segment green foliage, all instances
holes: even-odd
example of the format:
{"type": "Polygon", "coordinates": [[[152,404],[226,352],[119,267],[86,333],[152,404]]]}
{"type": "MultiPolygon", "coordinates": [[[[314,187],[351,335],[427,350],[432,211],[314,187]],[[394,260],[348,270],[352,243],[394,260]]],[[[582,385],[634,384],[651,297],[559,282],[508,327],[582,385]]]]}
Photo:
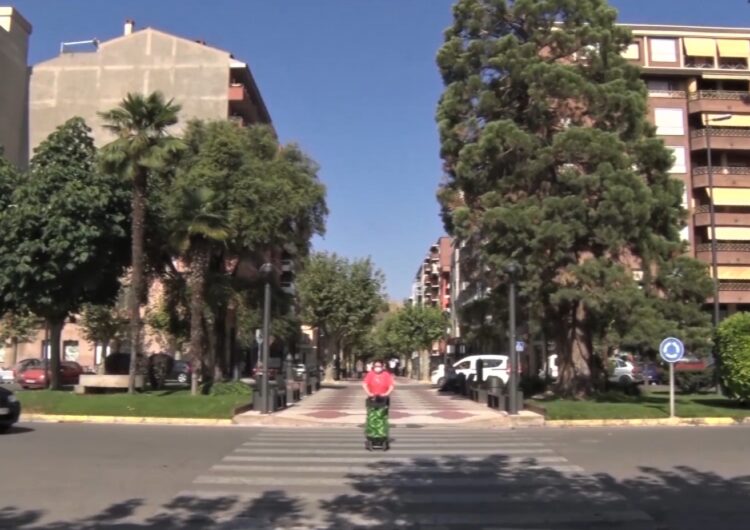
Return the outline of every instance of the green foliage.
{"type": "Polygon", "coordinates": [[[211,384],[207,392],[203,392],[213,396],[228,396],[232,395],[237,396],[248,396],[252,394],[252,387],[245,383],[236,381],[234,382],[224,382],[211,384]]]}
{"type": "Polygon", "coordinates": [[[0,317],[0,345],[7,342],[12,341],[19,343],[27,342],[34,338],[40,327],[40,323],[39,318],[32,314],[28,313],[13,313],[9,312],[0,317]]]}
{"type": "Polygon", "coordinates": [[[446,328],[448,324],[446,316],[438,308],[432,307],[409,305],[387,315],[375,330],[376,340],[379,344],[382,351],[387,354],[408,354],[412,352],[431,348],[434,342],[445,336],[446,328]]]}
{"type": "Polygon", "coordinates": [[[332,337],[341,344],[350,344],[359,340],[370,330],[378,313],[384,306],[383,288],[384,278],[381,272],[375,269],[369,258],[351,261],[335,254],[315,253],[308,259],[299,275],[297,283],[303,320],[315,326],[321,327],[328,336],[332,337]]]}
{"type": "Polygon", "coordinates": [[[679,371],[675,372],[675,383],[681,392],[688,394],[704,391],[707,391],[715,385],[715,372],[714,367],[709,367],[705,369],[696,371],[679,371]]]}
{"type": "Polygon", "coordinates": [[[35,151],[29,174],[16,182],[10,199],[12,206],[0,212],[0,305],[13,309],[26,308],[48,320],[61,320],[87,303],[107,303],[113,300],[119,290],[119,278],[128,262],[127,241],[128,216],[127,191],[119,180],[97,171],[95,161],[96,153],[89,129],[81,118],[74,118],[57,128],[35,151]]]}
{"type": "Polygon", "coordinates": [[[561,355],[561,391],[571,394],[590,391],[595,341],[608,350],[621,340],[652,350],[666,329],[704,349],[707,318],[699,310],[711,288],[703,267],[682,255],[684,248],[678,233],[684,222],[681,182],[670,177],[671,156],[646,120],[646,91],[638,70],[619,55],[631,40],[627,29],[616,25],[616,11],[603,0],[573,2],[566,0],[511,1],[499,0],[460,0],[454,8],[454,22],[439,53],[438,64],[446,86],[437,114],[448,181],[439,192],[447,229],[466,243],[466,252],[477,257],[475,270],[466,273],[480,275],[490,289],[505,292],[507,263],[517,261],[521,267],[519,282],[524,313],[546,323],[561,355]],[[633,278],[631,266],[645,271],[640,287],[633,278]]]}
{"type": "Polygon", "coordinates": [[[128,320],[121,308],[113,305],[102,305],[86,304],[83,308],[79,323],[87,340],[94,343],[102,344],[106,344],[112,341],[124,339],[126,335],[128,320]]]}
{"type": "Polygon", "coordinates": [[[721,322],[717,331],[718,345],[720,360],[720,374],[725,388],[731,396],[744,401],[750,400],[750,313],[741,312],[733,315],[721,322]]]}

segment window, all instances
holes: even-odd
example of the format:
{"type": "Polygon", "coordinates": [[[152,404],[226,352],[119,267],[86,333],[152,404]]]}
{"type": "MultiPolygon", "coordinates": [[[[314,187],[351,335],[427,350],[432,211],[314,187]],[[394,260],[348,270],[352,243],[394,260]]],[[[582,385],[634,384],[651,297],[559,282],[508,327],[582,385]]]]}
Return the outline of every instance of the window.
{"type": "Polygon", "coordinates": [[[684,135],[684,114],[683,109],[675,108],[656,108],[654,111],[655,124],[657,128],[657,135],[670,135],[677,136],[684,135]]]}
{"type": "Polygon", "coordinates": [[[469,369],[471,364],[470,361],[465,361],[455,366],[455,369],[458,370],[464,370],[469,369]]]}
{"type": "Polygon", "coordinates": [[[63,341],[63,360],[68,361],[77,361],[79,357],[79,345],[78,341],[63,341]]]}
{"type": "Polygon", "coordinates": [[[628,46],[622,53],[623,58],[630,60],[640,60],[640,46],[638,42],[632,43],[628,45],[628,46]]]}
{"type": "Polygon", "coordinates": [[[497,368],[501,366],[502,364],[502,360],[498,359],[485,359],[483,360],[484,368],[497,368]]]}
{"type": "Polygon", "coordinates": [[[674,39],[661,39],[655,38],[650,40],[651,56],[651,60],[655,62],[662,62],[673,63],[677,62],[676,44],[674,39]]]}
{"type": "Polygon", "coordinates": [[[670,173],[686,173],[687,171],[686,164],[685,149],[684,147],[668,146],[668,148],[672,150],[674,158],[674,162],[670,173]]]}

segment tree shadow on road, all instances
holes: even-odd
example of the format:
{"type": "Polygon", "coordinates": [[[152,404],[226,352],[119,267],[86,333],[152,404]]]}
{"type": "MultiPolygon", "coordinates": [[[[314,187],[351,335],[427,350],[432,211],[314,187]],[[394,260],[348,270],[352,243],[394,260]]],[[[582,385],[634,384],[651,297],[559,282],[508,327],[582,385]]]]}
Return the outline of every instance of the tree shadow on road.
{"type": "Polygon", "coordinates": [[[129,499],[111,506],[97,514],[70,521],[48,522],[40,510],[23,510],[11,507],[0,509],[0,528],[23,530],[274,530],[341,530],[364,529],[374,530],[460,528],[567,529],[702,530],[713,523],[723,530],[747,529],[747,507],[750,501],[750,475],[727,478],[687,466],[665,469],[642,467],[637,477],[621,480],[607,474],[588,475],[562,462],[558,466],[533,458],[448,456],[392,461],[378,459],[357,468],[342,480],[350,485],[350,491],[344,495],[326,494],[325,488],[319,489],[322,499],[308,499],[290,494],[281,486],[234,495],[196,496],[187,493],[177,497],[140,521],[133,522],[143,508],[144,499],[129,499]]]}

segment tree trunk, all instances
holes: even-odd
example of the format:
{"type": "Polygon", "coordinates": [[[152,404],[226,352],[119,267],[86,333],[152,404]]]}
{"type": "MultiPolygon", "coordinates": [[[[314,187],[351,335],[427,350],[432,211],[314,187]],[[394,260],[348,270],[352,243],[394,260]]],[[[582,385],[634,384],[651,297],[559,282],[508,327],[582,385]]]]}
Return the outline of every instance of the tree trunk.
{"type": "Polygon", "coordinates": [[[430,365],[430,351],[425,349],[419,351],[420,369],[420,381],[425,382],[431,382],[430,365]]]}
{"type": "Polygon", "coordinates": [[[18,353],[19,342],[17,337],[12,337],[12,345],[11,356],[9,365],[12,370],[17,363],[18,353]]]}
{"type": "Polygon", "coordinates": [[[592,364],[593,350],[590,332],[587,328],[586,309],[582,303],[577,303],[570,312],[569,317],[562,327],[563,332],[558,339],[558,354],[559,368],[558,391],[562,396],[574,398],[582,398],[591,394],[592,388],[592,364]]]}
{"type": "Polygon", "coordinates": [[[135,380],[137,371],[138,357],[141,352],[141,327],[140,316],[141,298],[145,289],[144,279],[145,259],[144,252],[145,234],[146,198],[146,175],[144,169],[138,169],[134,177],[133,195],[131,204],[132,214],[132,236],[131,244],[132,262],[130,304],[130,331],[131,353],[129,371],[128,394],[135,394],[135,380]]]}
{"type": "Polygon", "coordinates": [[[323,358],[325,363],[324,382],[327,383],[333,383],[335,380],[335,361],[333,357],[333,351],[338,353],[339,341],[335,336],[327,335],[326,340],[325,354],[323,358]]]}
{"type": "Polygon", "coordinates": [[[197,241],[190,259],[190,269],[188,277],[188,283],[190,294],[190,333],[189,352],[192,368],[191,395],[198,395],[198,377],[203,371],[203,357],[204,331],[203,322],[205,302],[205,288],[209,262],[209,252],[206,246],[197,241]]]}
{"type": "Polygon", "coordinates": [[[50,331],[50,359],[48,364],[49,370],[48,376],[49,386],[51,390],[60,390],[60,369],[61,337],[64,324],[64,318],[58,319],[50,319],[48,323],[50,331]]]}

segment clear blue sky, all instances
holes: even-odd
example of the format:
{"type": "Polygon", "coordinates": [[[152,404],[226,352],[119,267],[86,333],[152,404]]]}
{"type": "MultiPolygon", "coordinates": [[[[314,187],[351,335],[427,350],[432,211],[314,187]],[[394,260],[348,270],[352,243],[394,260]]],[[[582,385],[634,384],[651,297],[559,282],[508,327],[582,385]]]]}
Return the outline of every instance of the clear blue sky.
{"type": "MultiPolygon", "coordinates": [[[[298,142],[321,166],[320,176],[328,188],[328,200],[331,213],[325,238],[315,242],[315,247],[351,257],[369,256],[386,272],[389,294],[396,299],[407,297],[414,272],[428,247],[443,232],[434,193],[442,175],[434,113],[442,87],[434,60],[445,27],[451,23],[450,0],[5,0],[19,9],[34,27],[30,56],[31,64],[57,55],[60,42],[97,38],[104,40],[120,35],[125,18],[135,18],[137,27],[151,26],[227,50],[250,65],[282,140],[298,142]]],[[[744,0],[614,0],[624,22],[750,26],[750,5],[744,0]]]]}

